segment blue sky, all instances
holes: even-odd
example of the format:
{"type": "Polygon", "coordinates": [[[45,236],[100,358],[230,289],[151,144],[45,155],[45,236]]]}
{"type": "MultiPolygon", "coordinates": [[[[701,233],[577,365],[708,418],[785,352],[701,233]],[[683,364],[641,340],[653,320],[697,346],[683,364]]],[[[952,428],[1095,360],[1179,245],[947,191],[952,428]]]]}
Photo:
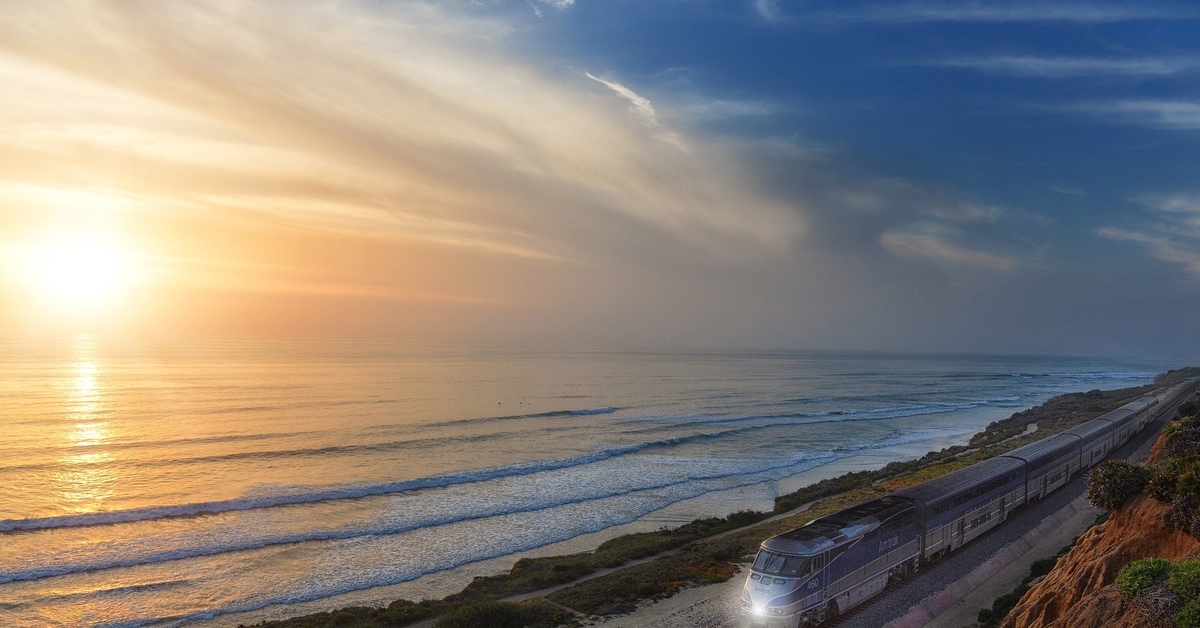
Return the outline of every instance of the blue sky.
{"type": "Polygon", "coordinates": [[[1153,217],[1151,198],[1187,193],[1196,170],[1200,58],[1200,11],[1191,5],[1000,3],[753,3],[631,2],[576,4],[542,14],[546,39],[578,63],[600,67],[642,93],[688,110],[688,99],[728,104],[734,116],[700,121],[712,131],[744,138],[789,141],[806,148],[823,151],[866,176],[897,177],[984,203],[1064,217],[1072,231],[1089,224],[1153,217]]]}
{"type": "MultiPolygon", "coordinates": [[[[1147,319],[1131,313],[1121,294],[1133,291],[1151,308],[1175,309],[1177,325],[1186,326],[1198,273],[1194,221],[1200,202],[1195,183],[1200,157],[1200,8],[1184,3],[1150,3],[578,2],[551,10],[539,6],[545,40],[574,62],[599,68],[652,101],[679,110],[707,132],[749,141],[794,146],[800,157],[762,156],[773,184],[784,196],[809,196],[816,176],[827,193],[874,189],[886,215],[859,220],[826,196],[806,206],[812,214],[830,214],[816,221],[820,241],[844,251],[892,246],[893,253],[930,262],[924,282],[937,283],[938,263],[990,266],[1030,278],[1023,307],[1037,308],[1039,299],[1054,300],[1056,289],[1088,299],[1086,309],[1111,307],[1113,315],[1074,314],[1080,319],[1109,319],[1101,333],[1116,334],[1147,319]],[[942,254],[920,245],[938,242],[955,248],[942,254]],[[788,182],[789,168],[804,174],[788,182]]],[[[1031,312],[1018,318],[1036,325],[1042,317],[1031,312]]],[[[1071,309],[1067,305],[1045,303],[1046,310],[1071,309]]]]}
{"type": "Polygon", "coordinates": [[[1187,3],[806,2],[663,0],[357,1],[290,3],[214,0],[179,5],[79,1],[59,4],[8,3],[0,30],[0,88],[24,97],[0,104],[0,212],[8,270],[0,279],[10,332],[46,327],[46,312],[27,305],[29,274],[17,263],[58,231],[83,230],[97,251],[118,249],[129,279],[123,307],[101,316],[76,315],[49,327],[153,330],[159,334],[383,338],[512,346],[796,348],[1190,357],[1200,339],[1193,314],[1200,302],[1200,9],[1187,3]]]}

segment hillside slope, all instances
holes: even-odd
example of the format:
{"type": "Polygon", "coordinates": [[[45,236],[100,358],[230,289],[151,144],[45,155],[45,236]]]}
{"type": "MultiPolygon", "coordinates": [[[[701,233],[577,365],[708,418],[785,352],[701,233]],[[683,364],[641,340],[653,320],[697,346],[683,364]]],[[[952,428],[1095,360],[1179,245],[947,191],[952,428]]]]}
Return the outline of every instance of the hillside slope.
{"type": "MultiPolygon", "coordinates": [[[[1136,608],[1118,592],[1114,583],[1121,568],[1138,559],[1149,557],[1175,559],[1200,556],[1200,542],[1191,535],[1168,527],[1163,520],[1169,507],[1145,495],[1140,495],[1111,515],[1108,520],[1085,533],[1070,552],[1062,558],[1046,578],[1028,591],[1004,620],[1002,628],[1094,628],[1125,627],[1134,628],[1146,626],[1146,620],[1136,608]]],[[[1163,441],[1161,436],[1150,459],[1157,461],[1163,441]]]]}

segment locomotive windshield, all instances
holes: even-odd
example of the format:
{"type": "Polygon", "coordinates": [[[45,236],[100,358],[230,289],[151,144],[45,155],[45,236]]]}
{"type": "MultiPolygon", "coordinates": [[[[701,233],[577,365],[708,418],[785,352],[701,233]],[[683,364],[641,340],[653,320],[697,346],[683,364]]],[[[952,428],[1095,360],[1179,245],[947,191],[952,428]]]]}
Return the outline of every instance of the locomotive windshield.
{"type": "Polygon", "coordinates": [[[753,571],[776,576],[789,577],[799,577],[805,570],[812,557],[780,554],[761,549],[752,567],[753,571]]]}

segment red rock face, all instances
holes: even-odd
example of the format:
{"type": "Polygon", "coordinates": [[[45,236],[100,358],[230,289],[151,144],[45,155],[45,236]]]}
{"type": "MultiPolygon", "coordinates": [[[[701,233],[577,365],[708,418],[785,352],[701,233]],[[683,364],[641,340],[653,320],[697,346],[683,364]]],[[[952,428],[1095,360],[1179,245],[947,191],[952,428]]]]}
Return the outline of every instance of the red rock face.
{"type": "Polygon", "coordinates": [[[1171,560],[1200,555],[1200,542],[1188,534],[1167,528],[1162,520],[1167,506],[1143,495],[1112,514],[1107,522],[1086,532],[1046,578],[1026,593],[1002,624],[1002,628],[1083,628],[1142,627],[1147,623],[1138,610],[1121,597],[1114,584],[1121,567],[1145,557],[1163,557],[1171,560]]]}

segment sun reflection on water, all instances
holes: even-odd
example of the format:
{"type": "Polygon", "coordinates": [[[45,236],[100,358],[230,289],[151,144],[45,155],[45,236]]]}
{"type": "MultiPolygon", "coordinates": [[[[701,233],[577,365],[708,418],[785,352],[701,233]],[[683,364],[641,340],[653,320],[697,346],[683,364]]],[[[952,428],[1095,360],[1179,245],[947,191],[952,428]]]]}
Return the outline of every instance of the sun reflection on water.
{"type": "Polygon", "coordinates": [[[96,358],[91,338],[81,338],[78,345],[73,379],[66,388],[65,400],[66,418],[70,423],[64,436],[64,455],[59,458],[60,470],[52,474],[52,479],[63,509],[72,512],[93,512],[101,509],[105,501],[113,496],[117,477],[113,469],[114,456],[103,448],[111,438],[101,383],[102,369],[96,358]]]}

